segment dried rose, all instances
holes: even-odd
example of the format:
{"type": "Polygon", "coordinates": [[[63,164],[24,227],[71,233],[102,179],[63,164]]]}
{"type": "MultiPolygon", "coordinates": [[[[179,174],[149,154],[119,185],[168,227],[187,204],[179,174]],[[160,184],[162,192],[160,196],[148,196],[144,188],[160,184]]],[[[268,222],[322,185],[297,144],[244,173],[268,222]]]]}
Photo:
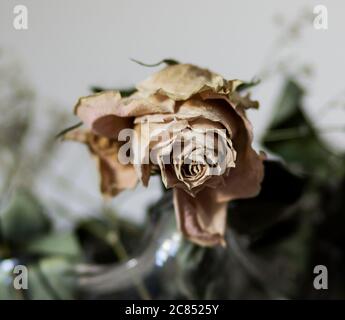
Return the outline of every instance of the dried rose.
{"type": "Polygon", "coordinates": [[[209,246],[225,243],[224,238],[226,222],[227,203],[231,200],[256,196],[260,189],[260,184],[263,178],[263,156],[256,153],[252,148],[252,127],[245,114],[245,109],[258,107],[258,103],[240,95],[237,89],[242,82],[238,80],[226,80],[218,74],[187,64],[177,64],[163,69],[138,85],[137,91],[130,96],[122,98],[118,91],[107,91],[80,99],[75,108],[75,112],[91,130],[85,132],[80,130],[70,132],[66,135],[67,139],[77,140],[85,143],[98,160],[101,177],[101,189],[104,194],[112,196],[125,189],[134,187],[139,180],[146,186],[152,173],[160,172],[164,185],[168,188],[174,188],[174,204],[178,226],[186,238],[200,245],[209,246]],[[124,141],[122,133],[124,129],[134,129],[129,144],[124,141]],[[127,151],[131,154],[129,164],[122,161],[127,151]]]}

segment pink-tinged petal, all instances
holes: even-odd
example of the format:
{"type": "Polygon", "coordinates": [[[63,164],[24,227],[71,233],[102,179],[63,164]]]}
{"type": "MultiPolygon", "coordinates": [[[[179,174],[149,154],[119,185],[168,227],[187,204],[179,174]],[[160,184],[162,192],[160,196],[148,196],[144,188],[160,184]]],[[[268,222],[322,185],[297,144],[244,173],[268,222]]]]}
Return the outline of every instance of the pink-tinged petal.
{"type": "Polygon", "coordinates": [[[212,93],[205,93],[202,98],[209,100],[221,100],[225,101],[227,105],[223,105],[224,108],[228,107],[236,113],[237,118],[235,118],[236,128],[236,132],[232,139],[234,147],[237,152],[236,167],[231,169],[229,175],[224,178],[225,182],[224,186],[217,189],[216,197],[218,202],[230,201],[236,199],[247,198],[256,196],[260,191],[262,182],[264,175],[264,170],[263,161],[265,158],[264,153],[258,154],[252,149],[253,131],[251,123],[246,117],[245,106],[240,102],[236,104],[229,98],[225,96],[212,93]]]}
{"type": "Polygon", "coordinates": [[[217,203],[214,194],[214,189],[206,188],[198,193],[196,197],[192,197],[183,190],[178,188],[174,188],[174,205],[178,228],[186,238],[193,242],[202,246],[209,246],[220,245],[225,246],[224,236],[226,227],[226,221],[227,203],[217,203]]]}
{"type": "Polygon", "coordinates": [[[118,160],[118,155],[119,143],[108,138],[99,136],[89,131],[81,130],[75,130],[68,133],[64,136],[64,140],[70,140],[80,142],[85,144],[88,146],[89,150],[94,157],[97,163],[100,176],[100,187],[101,191],[104,196],[115,196],[123,190],[134,188],[137,184],[138,180],[134,167],[130,164],[121,164],[118,160]]]}
{"type": "Polygon", "coordinates": [[[174,108],[175,102],[168,98],[160,95],[144,96],[139,93],[135,93],[129,97],[123,99],[118,91],[105,91],[103,92],[89,96],[80,98],[75,108],[75,114],[91,129],[97,134],[116,139],[119,133],[123,129],[133,127],[133,117],[157,113],[170,113],[174,112],[174,108]]]}
{"type": "Polygon", "coordinates": [[[264,170],[263,161],[265,158],[263,154],[258,155],[252,148],[248,148],[245,151],[240,153],[236,163],[236,167],[231,169],[228,176],[224,178],[225,182],[223,186],[217,189],[216,198],[219,202],[229,201],[237,199],[248,198],[257,196],[261,189],[261,185],[264,175],[264,170]]]}
{"type": "Polygon", "coordinates": [[[116,136],[120,130],[129,125],[129,119],[119,119],[115,115],[116,111],[121,100],[121,96],[119,92],[115,91],[108,91],[89,96],[80,98],[75,108],[75,113],[84,123],[87,127],[91,129],[96,133],[111,138],[116,136]]]}

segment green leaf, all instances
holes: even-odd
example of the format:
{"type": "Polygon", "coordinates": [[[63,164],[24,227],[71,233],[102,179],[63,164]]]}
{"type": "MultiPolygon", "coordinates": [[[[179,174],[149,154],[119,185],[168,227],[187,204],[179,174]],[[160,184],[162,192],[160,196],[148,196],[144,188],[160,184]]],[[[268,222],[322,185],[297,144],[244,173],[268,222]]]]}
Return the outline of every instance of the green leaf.
{"type": "Polygon", "coordinates": [[[62,137],[67,133],[73,130],[78,128],[83,125],[83,122],[78,122],[78,123],[71,126],[65,129],[64,129],[57,134],[56,134],[55,138],[58,139],[62,137]]]}
{"type": "Polygon", "coordinates": [[[10,200],[9,204],[0,217],[1,221],[3,235],[4,239],[10,243],[26,244],[27,242],[44,234],[50,230],[51,226],[50,220],[46,214],[45,210],[37,198],[28,190],[22,188],[15,191],[10,200]]]}
{"type": "Polygon", "coordinates": [[[259,79],[255,79],[255,78],[249,82],[244,82],[237,87],[236,91],[240,92],[246,90],[255,86],[259,84],[262,81],[259,79]]]}
{"type": "Polygon", "coordinates": [[[303,285],[295,279],[305,279],[312,269],[309,265],[310,254],[313,252],[312,247],[312,239],[313,227],[310,221],[310,217],[315,213],[306,211],[301,208],[295,208],[295,212],[292,217],[287,217],[282,221],[276,224],[264,233],[251,242],[250,250],[254,254],[267,264],[278,276],[275,281],[282,283],[280,290],[289,298],[294,299],[303,285]]]}
{"type": "Polygon", "coordinates": [[[284,126],[286,122],[294,120],[294,125],[298,124],[307,125],[308,121],[304,114],[302,110],[302,100],[305,93],[302,87],[296,82],[292,79],[287,79],[284,85],[279,98],[276,104],[271,124],[272,127],[284,126]]]}
{"type": "Polygon", "coordinates": [[[44,277],[39,269],[40,268],[36,265],[30,265],[28,268],[28,278],[29,288],[28,295],[30,300],[48,300],[59,299],[59,298],[56,293],[52,290],[44,277]]]}
{"type": "Polygon", "coordinates": [[[2,230],[3,226],[2,228],[1,218],[0,221],[0,244],[4,241],[3,238],[3,232],[2,230]]]}
{"type": "Polygon", "coordinates": [[[304,91],[300,85],[292,79],[288,79],[285,84],[275,107],[271,122],[266,133],[263,137],[262,142],[265,148],[283,158],[290,167],[299,171],[313,174],[314,176],[323,177],[327,176],[330,170],[335,169],[339,167],[339,160],[330,151],[320,138],[317,131],[303,110],[302,104],[304,95],[304,91]]]}
{"type": "Polygon", "coordinates": [[[97,93],[109,90],[115,90],[119,91],[122,97],[127,97],[131,95],[137,91],[136,88],[132,87],[119,89],[108,89],[97,86],[93,86],[92,85],[91,90],[93,93],[97,93]]]}
{"type": "Polygon", "coordinates": [[[293,174],[283,165],[279,162],[275,161],[264,161],[264,179],[261,185],[261,190],[259,195],[253,198],[235,200],[230,202],[228,210],[228,219],[230,227],[240,234],[252,235],[255,237],[271,227],[283,219],[286,214],[291,208],[304,194],[308,180],[293,174]],[[254,214],[259,211],[261,214],[254,214]]]}
{"type": "Polygon", "coordinates": [[[99,263],[112,263],[124,256],[123,247],[125,247],[128,255],[130,255],[138,250],[138,245],[143,237],[144,229],[140,226],[131,223],[125,220],[114,217],[112,212],[104,212],[103,217],[100,219],[96,218],[86,219],[79,222],[75,229],[75,233],[83,250],[85,259],[88,260],[99,263]]]}
{"type": "Polygon", "coordinates": [[[50,258],[41,259],[38,264],[29,267],[29,297],[34,300],[39,299],[69,300],[76,298],[76,291],[77,279],[74,270],[74,266],[69,260],[58,257],[54,257],[50,258]]]}
{"type": "Polygon", "coordinates": [[[77,258],[81,256],[81,249],[77,240],[74,234],[70,232],[62,232],[58,233],[52,233],[48,235],[36,239],[27,246],[25,250],[27,253],[43,255],[60,255],[72,257],[77,258]]]}

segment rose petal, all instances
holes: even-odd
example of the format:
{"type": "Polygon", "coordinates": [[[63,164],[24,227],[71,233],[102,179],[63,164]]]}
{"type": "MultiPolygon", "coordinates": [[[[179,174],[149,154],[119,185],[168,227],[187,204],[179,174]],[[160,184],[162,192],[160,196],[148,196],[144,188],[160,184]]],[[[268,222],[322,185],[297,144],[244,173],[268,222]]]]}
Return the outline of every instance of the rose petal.
{"type": "MultiPolygon", "coordinates": [[[[157,123],[149,121],[145,118],[141,118],[142,122],[136,123],[134,128],[137,134],[138,140],[134,142],[133,149],[135,153],[135,167],[138,175],[144,186],[147,186],[149,181],[152,165],[150,157],[154,157],[154,152],[150,153],[151,150],[155,148],[158,143],[163,147],[168,145],[173,137],[171,134],[174,132],[179,132],[189,124],[185,121],[175,121],[168,123],[157,123]]],[[[154,165],[160,165],[158,159],[156,159],[154,165]]]]}
{"type": "Polygon", "coordinates": [[[215,122],[214,127],[221,128],[216,124],[218,123],[222,124],[224,128],[228,131],[230,137],[235,134],[237,123],[236,125],[236,120],[238,120],[234,114],[233,110],[229,109],[227,104],[223,101],[219,99],[217,100],[213,99],[205,100],[193,98],[184,102],[176,107],[176,112],[173,114],[161,114],[147,115],[135,118],[135,123],[148,121],[151,123],[161,123],[179,120],[186,120],[190,123],[194,123],[199,120],[205,119],[212,122],[215,122]]]}
{"type": "Polygon", "coordinates": [[[123,117],[126,116],[139,116],[147,114],[153,114],[160,113],[158,114],[174,113],[175,101],[165,96],[159,94],[147,95],[140,92],[136,92],[130,96],[122,99],[120,109],[118,115],[123,117]]]}
{"type": "Polygon", "coordinates": [[[154,74],[146,80],[140,83],[137,87],[138,90],[150,94],[154,94],[158,93],[167,96],[176,101],[181,100],[185,100],[198,93],[209,90],[219,93],[224,93],[226,94],[234,91],[242,82],[238,80],[227,81],[221,76],[206,69],[203,69],[190,64],[177,64],[175,65],[169,66],[154,74]]]}
{"type": "Polygon", "coordinates": [[[85,143],[88,147],[91,153],[97,161],[100,175],[100,188],[103,195],[108,196],[114,196],[126,189],[133,188],[136,186],[138,179],[134,167],[130,164],[124,165],[118,162],[118,153],[119,143],[105,137],[99,136],[89,131],[81,130],[75,130],[68,133],[64,136],[64,140],[71,140],[85,143]]]}
{"type": "Polygon", "coordinates": [[[122,129],[133,127],[133,120],[131,117],[155,113],[169,113],[174,112],[174,101],[166,97],[159,95],[147,96],[143,96],[139,93],[135,93],[129,97],[123,99],[118,91],[106,91],[93,95],[80,98],[75,108],[75,114],[90,128],[96,133],[111,138],[117,138],[118,134],[122,129]]]}
{"type": "Polygon", "coordinates": [[[254,109],[258,109],[259,107],[259,102],[254,100],[251,100],[249,92],[246,96],[242,96],[237,92],[233,92],[229,97],[229,98],[233,103],[235,106],[239,105],[243,108],[245,109],[249,109],[253,108],[254,109]]]}
{"type": "MultiPolygon", "coordinates": [[[[247,131],[249,142],[251,145],[253,138],[253,129],[251,124],[249,120],[247,119],[245,109],[248,108],[248,105],[245,105],[239,102],[239,100],[233,100],[227,96],[218,94],[210,92],[206,92],[202,94],[202,98],[206,100],[206,101],[210,101],[215,100],[216,102],[217,100],[220,105],[220,101],[225,101],[228,107],[229,107],[236,112],[236,113],[242,121],[247,131]]],[[[238,123],[238,119],[231,118],[233,122],[238,123]]],[[[223,108],[226,107],[223,103],[223,108]]]]}
{"type": "Polygon", "coordinates": [[[224,246],[225,242],[224,237],[226,225],[226,215],[227,203],[216,203],[213,189],[207,188],[203,190],[194,198],[187,194],[184,190],[175,187],[174,192],[174,203],[177,222],[178,227],[185,237],[193,242],[203,246],[213,246],[219,244],[224,246]]]}
{"type": "Polygon", "coordinates": [[[215,99],[219,101],[220,99],[225,101],[231,109],[235,111],[238,119],[234,118],[237,126],[237,131],[233,138],[234,147],[237,152],[236,167],[230,170],[229,175],[225,179],[225,185],[217,190],[216,199],[220,202],[243,198],[255,197],[260,191],[264,173],[263,161],[265,157],[262,153],[259,155],[252,149],[253,131],[252,126],[248,119],[247,119],[244,106],[239,102],[236,106],[227,96],[211,93],[205,93],[202,98],[210,100],[215,99]]]}
{"type": "Polygon", "coordinates": [[[263,163],[264,157],[262,154],[258,155],[252,148],[247,148],[244,153],[240,153],[235,168],[231,169],[228,176],[224,178],[225,181],[224,186],[217,189],[216,197],[218,202],[230,201],[236,199],[255,197],[259,194],[264,174],[264,168],[263,163]]]}

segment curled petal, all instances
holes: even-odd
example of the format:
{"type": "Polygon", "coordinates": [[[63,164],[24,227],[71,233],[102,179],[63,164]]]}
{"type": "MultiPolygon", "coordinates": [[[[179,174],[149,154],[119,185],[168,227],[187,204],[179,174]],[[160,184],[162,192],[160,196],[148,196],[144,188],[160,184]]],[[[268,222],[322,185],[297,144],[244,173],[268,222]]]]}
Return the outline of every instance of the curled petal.
{"type": "Polygon", "coordinates": [[[111,138],[118,134],[119,131],[129,125],[128,119],[119,119],[115,115],[116,111],[121,99],[120,93],[116,91],[107,91],[89,96],[80,98],[74,110],[76,115],[90,128],[96,133],[111,138]]]}
{"type": "Polygon", "coordinates": [[[198,93],[210,90],[214,92],[227,94],[234,91],[237,86],[241,84],[241,81],[237,80],[228,81],[218,74],[202,68],[189,64],[178,64],[169,66],[154,74],[146,80],[140,83],[137,87],[138,90],[150,94],[156,94],[156,93],[164,95],[176,101],[181,100],[185,100],[198,93]]]}
{"type": "Polygon", "coordinates": [[[237,118],[235,118],[237,131],[233,138],[234,147],[237,152],[236,167],[230,170],[229,175],[225,179],[225,185],[217,190],[216,198],[218,202],[228,201],[236,199],[253,197],[257,195],[260,191],[264,173],[263,159],[264,161],[265,157],[263,153],[259,155],[252,149],[253,131],[252,126],[246,116],[244,104],[240,103],[235,104],[231,99],[223,95],[208,93],[203,95],[203,99],[211,100],[216,99],[225,101],[229,107],[236,112],[237,118]]]}
{"type": "Polygon", "coordinates": [[[121,104],[120,108],[121,112],[120,111],[118,115],[123,117],[128,116],[139,116],[147,114],[159,114],[174,113],[175,101],[165,96],[158,94],[149,95],[147,96],[140,92],[136,92],[130,96],[121,100],[121,104]]]}
{"type": "Polygon", "coordinates": [[[224,237],[226,225],[226,215],[227,203],[220,203],[216,202],[213,189],[207,188],[199,192],[197,196],[193,197],[187,194],[184,190],[175,187],[174,192],[174,203],[177,222],[178,227],[185,237],[191,241],[202,246],[212,246],[220,244],[220,245],[225,246],[225,242],[224,237]]]}
{"type": "Polygon", "coordinates": [[[264,170],[263,161],[266,157],[262,153],[258,155],[253,149],[248,147],[243,153],[239,153],[239,157],[235,168],[231,169],[227,177],[224,178],[225,181],[223,186],[217,189],[216,198],[218,202],[230,201],[236,199],[240,199],[254,197],[258,195],[261,189],[261,185],[264,175],[264,170]]]}
{"type": "Polygon", "coordinates": [[[202,127],[198,123],[203,121],[206,127],[209,128],[211,123],[212,123],[211,127],[223,128],[216,123],[221,124],[229,133],[230,137],[235,133],[237,125],[237,118],[234,114],[233,110],[229,109],[227,103],[226,103],[220,99],[211,99],[205,100],[194,98],[192,98],[176,106],[176,112],[172,114],[159,114],[147,115],[135,118],[135,123],[143,122],[158,123],[165,123],[178,120],[184,120],[197,127],[202,127]]]}
{"type": "Polygon", "coordinates": [[[64,137],[65,140],[71,140],[80,142],[86,144],[97,162],[100,175],[100,188],[103,195],[108,196],[114,196],[126,189],[133,188],[136,186],[138,179],[133,165],[129,164],[121,164],[118,160],[118,155],[119,143],[108,138],[99,136],[89,131],[81,130],[75,130],[68,133],[64,137]]]}
{"type": "Polygon", "coordinates": [[[247,95],[243,96],[236,92],[235,92],[231,94],[229,98],[235,106],[239,105],[241,107],[245,109],[258,109],[259,107],[259,102],[255,100],[251,100],[249,92],[247,95]]]}
{"type": "Polygon", "coordinates": [[[259,107],[259,102],[250,98],[250,93],[244,96],[242,96],[239,92],[235,91],[230,93],[226,95],[221,95],[218,93],[210,91],[206,91],[200,93],[201,98],[205,100],[210,99],[224,99],[228,101],[235,109],[241,109],[239,108],[246,109],[258,109],[259,107]]]}
{"type": "MultiPolygon", "coordinates": [[[[138,139],[134,141],[133,146],[135,157],[134,162],[137,173],[144,186],[148,185],[152,167],[152,159],[155,165],[159,165],[157,150],[161,150],[163,148],[168,148],[173,138],[173,134],[180,131],[189,124],[185,121],[175,121],[167,123],[159,123],[148,121],[148,119],[141,117],[141,121],[135,121],[135,126],[136,136],[138,139]]],[[[163,167],[161,167],[163,175],[163,183],[165,179],[163,167]]]]}
{"type": "Polygon", "coordinates": [[[119,91],[106,91],[93,95],[80,98],[75,108],[75,114],[90,128],[96,133],[111,138],[117,138],[118,134],[122,129],[133,127],[133,117],[147,114],[158,113],[169,113],[174,112],[174,106],[175,102],[167,97],[159,95],[143,96],[139,93],[135,93],[126,98],[121,98],[119,91]]]}
{"type": "MultiPolygon", "coordinates": [[[[206,102],[201,101],[202,105],[207,105],[210,109],[208,112],[200,113],[204,109],[202,107],[198,108],[193,103],[192,114],[187,109],[184,114],[176,113],[172,115],[149,115],[141,117],[137,117],[135,121],[138,134],[140,140],[136,149],[140,149],[141,158],[137,163],[142,164],[144,158],[150,154],[150,160],[160,168],[162,180],[166,188],[177,187],[182,188],[193,197],[205,187],[210,187],[214,188],[220,185],[224,184],[223,174],[228,172],[230,168],[235,166],[236,152],[233,148],[231,140],[227,134],[224,126],[219,121],[224,122],[231,131],[229,123],[231,119],[226,123],[227,117],[232,114],[228,109],[221,106],[223,111],[217,112],[218,105],[216,101],[206,102]],[[209,115],[216,121],[212,121],[206,118],[202,118],[200,114],[209,115]],[[218,163],[212,161],[221,155],[222,161],[218,163]],[[190,165],[183,165],[185,160],[190,161],[190,165]],[[215,110],[214,114],[210,111],[213,106],[215,110]],[[217,156],[215,154],[215,149],[219,152],[217,156]],[[214,163],[211,169],[209,164],[214,163]],[[186,174],[189,169],[190,173],[186,174]]],[[[139,176],[143,182],[148,174],[144,175],[147,164],[137,166],[139,176]]]]}

